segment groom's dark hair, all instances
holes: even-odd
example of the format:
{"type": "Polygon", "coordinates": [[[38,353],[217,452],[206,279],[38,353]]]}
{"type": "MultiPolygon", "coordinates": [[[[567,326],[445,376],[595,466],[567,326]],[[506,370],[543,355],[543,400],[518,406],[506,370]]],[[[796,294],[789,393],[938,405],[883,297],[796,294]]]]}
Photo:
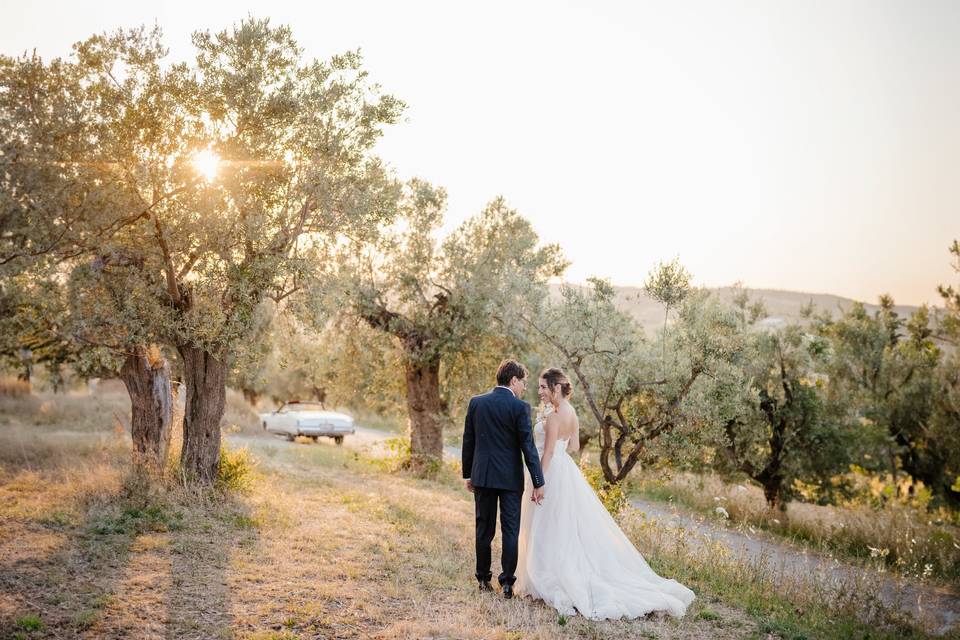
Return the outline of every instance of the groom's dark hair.
{"type": "Polygon", "coordinates": [[[518,362],[512,359],[505,359],[499,365],[496,376],[497,384],[501,386],[507,386],[513,377],[523,380],[527,377],[528,373],[525,367],[518,362]]]}

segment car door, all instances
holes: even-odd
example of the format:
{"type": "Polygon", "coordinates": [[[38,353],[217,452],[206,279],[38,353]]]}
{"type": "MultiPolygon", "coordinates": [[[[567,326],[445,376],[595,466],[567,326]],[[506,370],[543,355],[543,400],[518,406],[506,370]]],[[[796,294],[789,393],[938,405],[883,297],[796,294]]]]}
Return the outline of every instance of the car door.
{"type": "Polygon", "coordinates": [[[267,417],[267,430],[272,433],[277,433],[281,434],[289,432],[288,421],[289,407],[284,405],[267,417]]]}

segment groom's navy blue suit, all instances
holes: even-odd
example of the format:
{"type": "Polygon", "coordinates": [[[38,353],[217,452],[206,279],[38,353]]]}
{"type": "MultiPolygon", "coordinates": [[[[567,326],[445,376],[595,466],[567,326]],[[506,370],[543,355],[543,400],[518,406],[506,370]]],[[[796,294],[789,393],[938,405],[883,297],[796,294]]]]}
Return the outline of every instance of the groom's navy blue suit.
{"type": "Polygon", "coordinates": [[[538,455],[533,439],[530,417],[530,405],[516,398],[510,388],[496,387],[488,393],[473,397],[470,401],[465,421],[462,451],[463,477],[470,479],[474,489],[476,513],[476,533],[477,579],[483,581],[491,580],[491,543],[495,533],[498,503],[501,515],[502,555],[501,559],[502,571],[498,579],[501,585],[514,584],[517,563],[521,502],[524,486],[524,460],[535,488],[545,484],[538,455]]]}

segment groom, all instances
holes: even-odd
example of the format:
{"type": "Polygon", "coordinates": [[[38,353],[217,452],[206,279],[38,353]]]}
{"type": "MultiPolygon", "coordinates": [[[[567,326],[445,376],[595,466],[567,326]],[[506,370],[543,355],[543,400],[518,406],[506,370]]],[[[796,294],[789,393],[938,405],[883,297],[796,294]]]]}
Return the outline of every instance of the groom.
{"type": "Polygon", "coordinates": [[[491,543],[495,533],[498,502],[500,507],[502,546],[500,583],[505,598],[512,598],[518,557],[518,542],[522,495],[524,487],[523,464],[525,460],[534,487],[532,499],[538,503],[544,498],[544,480],[538,454],[533,441],[530,417],[530,406],[520,398],[526,388],[527,371],[519,362],[508,359],[501,362],[497,372],[497,387],[485,394],[473,397],[470,401],[465,421],[462,452],[462,467],[467,489],[474,494],[476,518],[476,575],[482,591],[491,591],[491,543]]]}

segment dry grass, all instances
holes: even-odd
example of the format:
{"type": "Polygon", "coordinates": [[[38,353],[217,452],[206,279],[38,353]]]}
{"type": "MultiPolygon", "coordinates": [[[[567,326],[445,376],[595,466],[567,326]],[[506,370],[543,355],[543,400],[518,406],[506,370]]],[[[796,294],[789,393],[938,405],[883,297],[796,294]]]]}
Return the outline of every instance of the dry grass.
{"type": "Polygon", "coordinates": [[[228,387],[226,395],[226,404],[222,424],[227,430],[238,431],[252,435],[262,431],[258,412],[246,401],[241,393],[228,387]]]}
{"type": "Polygon", "coordinates": [[[27,382],[11,376],[0,377],[0,397],[22,397],[31,394],[31,385],[27,382]]]}
{"type": "Polygon", "coordinates": [[[118,424],[129,430],[130,401],[121,382],[112,380],[102,382],[92,393],[85,390],[62,393],[43,392],[31,395],[8,397],[0,397],[0,429],[10,426],[35,427],[37,431],[62,431],[79,432],[108,431],[118,424]]]}
{"type": "Polygon", "coordinates": [[[736,637],[751,624],[745,614],[721,607],[722,619],[708,620],[692,615],[680,621],[660,618],[630,622],[593,623],[578,618],[561,621],[554,610],[530,601],[507,602],[495,596],[477,594],[473,580],[472,505],[467,494],[455,484],[382,473],[378,464],[329,445],[304,447],[281,442],[256,441],[253,450],[268,473],[248,501],[260,534],[253,547],[233,554],[231,565],[236,577],[231,590],[235,624],[242,628],[285,630],[293,637],[460,638],[545,638],[568,637],[624,638],[643,637],[736,637]]]}
{"type": "Polygon", "coordinates": [[[121,383],[112,381],[99,387],[95,393],[75,392],[63,394],[44,393],[26,396],[0,397],[0,470],[24,469],[29,470],[64,468],[103,454],[109,457],[124,458],[129,455],[129,419],[130,403],[121,383]]]}
{"type": "Polygon", "coordinates": [[[761,527],[772,532],[825,551],[838,552],[871,565],[894,570],[900,575],[955,583],[960,580],[960,529],[943,522],[939,523],[921,509],[894,503],[882,509],[859,506],[834,507],[797,502],[789,503],[785,513],[767,508],[761,489],[752,485],[731,484],[714,475],[677,474],[668,479],[639,479],[631,481],[631,489],[651,498],[676,501],[704,512],[712,512],[721,505],[728,513],[732,524],[761,527]]]}
{"type": "MultiPolygon", "coordinates": [[[[682,538],[627,514],[623,525],[658,571],[685,581],[696,589],[699,598],[681,621],[659,616],[635,621],[601,622],[563,618],[541,603],[477,593],[473,577],[473,506],[469,496],[447,468],[432,480],[384,471],[384,465],[360,452],[326,443],[305,445],[261,437],[231,436],[231,447],[247,447],[259,465],[249,492],[228,498],[189,493],[175,484],[149,484],[127,474],[127,436],[112,429],[108,415],[100,431],[83,431],[81,436],[102,445],[86,447],[65,439],[66,425],[40,424],[38,433],[23,434],[31,426],[0,427],[5,442],[21,441],[21,454],[0,469],[0,638],[228,638],[270,640],[310,638],[468,638],[504,640],[562,638],[715,638],[844,637],[798,621],[794,602],[813,608],[813,596],[802,584],[776,585],[776,575],[723,561],[719,554],[692,553],[682,538]],[[782,614],[770,609],[769,602],[787,609],[782,614]],[[44,454],[31,453],[33,447],[51,451],[44,454]]],[[[840,631],[864,629],[849,621],[840,631]]],[[[36,409],[23,409],[17,415],[30,418],[36,409]]]]}
{"type": "MultiPolygon", "coordinates": [[[[583,638],[738,638],[756,625],[744,612],[715,603],[700,617],[704,604],[698,602],[685,619],[654,618],[640,621],[595,623],[579,619],[562,619],[543,604],[479,594],[473,581],[472,504],[460,485],[445,476],[438,481],[383,472],[382,465],[348,449],[326,444],[306,446],[274,439],[231,437],[258,458],[260,472],[248,494],[222,500],[191,495],[174,485],[146,485],[127,474],[125,434],[108,431],[81,434],[106,443],[48,455],[30,451],[31,447],[54,451],[65,442],[41,433],[23,435],[24,426],[0,430],[7,442],[20,438],[29,466],[17,458],[0,473],[0,637],[175,638],[583,638]]],[[[65,431],[51,425],[50,434],[65,431]]]]}

